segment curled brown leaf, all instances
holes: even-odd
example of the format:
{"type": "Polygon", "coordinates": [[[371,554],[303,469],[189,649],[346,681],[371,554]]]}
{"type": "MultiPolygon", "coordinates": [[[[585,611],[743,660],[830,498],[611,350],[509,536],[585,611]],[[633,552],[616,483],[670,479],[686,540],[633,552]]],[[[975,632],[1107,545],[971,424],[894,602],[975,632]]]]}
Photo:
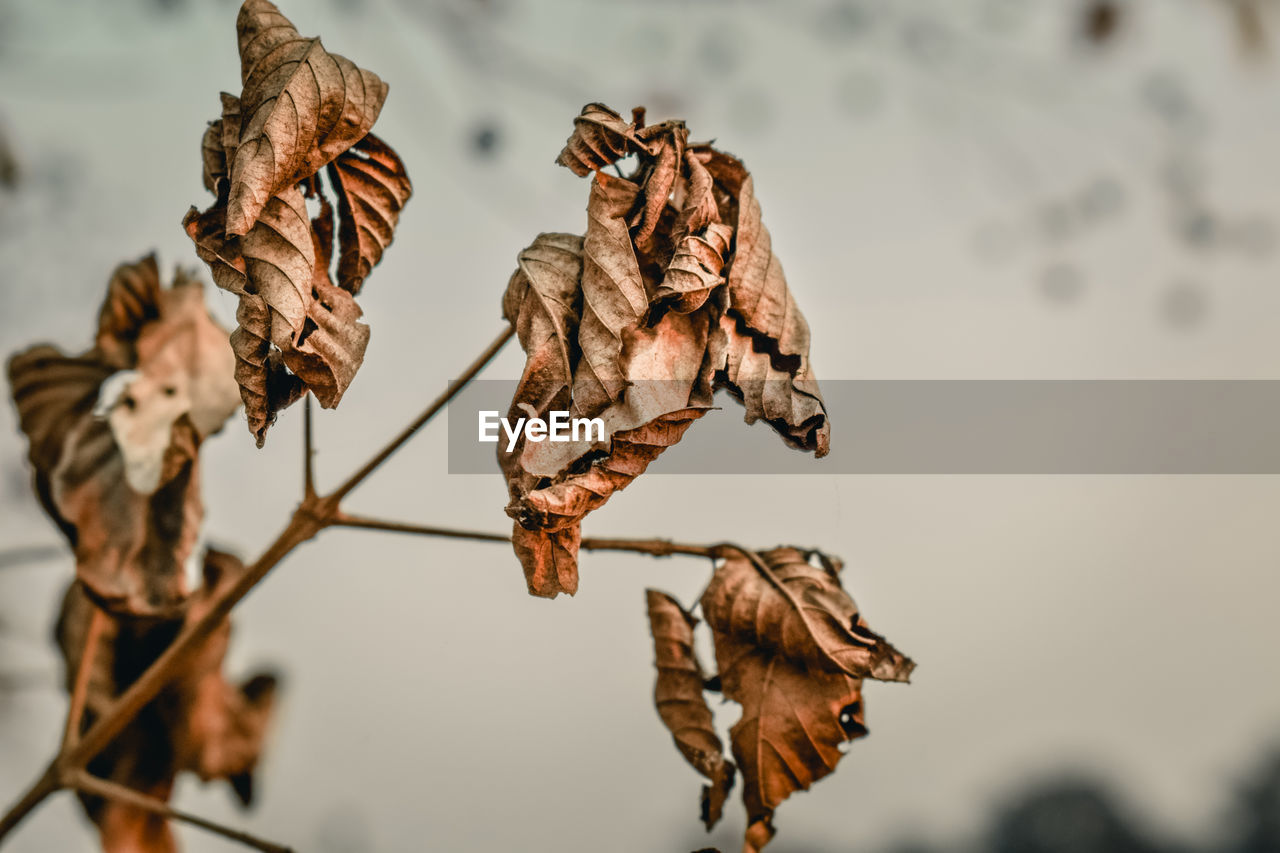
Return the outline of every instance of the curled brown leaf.
{"type": "Polygon", "coordinates": [[[915,665],[878,635],[869,630],[855,603],[841,585],[835,570],[814,555],[792,548],[779,548],[759,554],[732,552],[717,571],[702,598],[703,611],[709,625],[717,632],[794,660],[812,668],[824,668],[842,672],[857,679],[865,677],[890,681],[907,681],[915,665]]]}
{"type": "Polygon", "coordinates": [[[403,164],[396,153],[370,132],[351,149],[338,156],[328,167],[329,178],[338,198],[340,252],[337,273],[339,286],[353,294],[358,294],[361,286],[392,241],[400,213],[413,191],[403,164]]]}
{"type": "Polygon", "coordinates": [[[713,717],[704,695],[704,675],[694,649],[694,627],[696,622],[673,597],[651,588],[645,594],[658,674],[654,691],[655,705],[664,724],[671,733],[677,749],[690,765],[711,782],[703,788],[702,818],[709,831],[722,815],[723,805],[734,783],[735,765],[725,758],[723,746],[714,728],[713,717]]]}
{"type": "Polygon", "coordinates": [[[574,128],[556,162],[582,177],[610,165],[630,153],[648,149],[636,134],[636,120],[628,123],[617,113],[604,104],[593,103],[585,106],[574,120],[574,128]]]}

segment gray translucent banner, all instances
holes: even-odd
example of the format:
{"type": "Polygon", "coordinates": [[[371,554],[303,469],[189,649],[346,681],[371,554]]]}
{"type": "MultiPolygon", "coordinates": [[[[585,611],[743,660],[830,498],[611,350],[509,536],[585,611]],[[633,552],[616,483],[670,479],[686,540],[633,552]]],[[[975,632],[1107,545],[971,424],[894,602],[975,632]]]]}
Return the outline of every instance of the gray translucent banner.
{"type": "MultiPolygon", "coordinates": [[[[680,443],[666,451],[649,469],[652,474],[1280,474],[1280,380],[1139,381],[940,381],[822,381],[821,386],[831,426],[830,454],[822,460],[787,446],[767,423],[744,424],[744,406],[723,390],[714,397],[717,408],[692,425],[680,443]]],[[[479,412],[490,410],[507,416],[516,381],[486,380],[473,382],[448,407],[448,471],[453,474],[496,473],[497,444],[479,442],[479,412]]],[[[507,443],[501,426],[496,428],[502,447],[507,443]]],[[[666,383],[642,383],[665,388],[666,383]]]]}

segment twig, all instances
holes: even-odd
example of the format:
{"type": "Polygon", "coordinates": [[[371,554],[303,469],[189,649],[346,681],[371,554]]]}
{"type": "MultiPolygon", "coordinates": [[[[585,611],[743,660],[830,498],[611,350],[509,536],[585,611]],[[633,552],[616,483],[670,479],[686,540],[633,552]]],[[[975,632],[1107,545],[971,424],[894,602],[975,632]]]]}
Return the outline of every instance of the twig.
{"type": "Polygon", "coordinates": [[[510,542],[510,537],[502,534],[456,529],[444,527],[410,524],[339,513],[333,522],[333,526],[368,529],[410,534],[493,542],[510,542]]]}
{"type": "MultiPolygon", "coordinates": [[[[677,543],[663,539],[642,539],[595,537],[588,537],[581,540],[580,549],[590,551],[624,551],[662,557],[678,554],[710,558],[721,556],[725,550],[746,550],[727,543],[708,545],[677,543]]],[[[401,533],[492,542],[510,543],[510,536],[502,534],[397,522],[339,513],[333,521],[333,526],[369,529],[401,533]]]]}
{"type": "Polygon", "coordinates": [[[97,796],[174,820],[184,822],[268,853],[292,853],[291,848],[268,841],[239,830],[173,808],[156,798],[131,789],[123,785],[93,776],[81,770],[72,777],[69,786],[89,795],[97,796]]]}
{"type": "Polygon", "coordinates": [[[101,635],[108,617],[104,611],[95,604],[91,603],[92,612],[82,653],[71,696],[62,743],[61,751],[68,749],[79,737],[91,677],[101,635]]]}
{"type": "Polygon", "coordinates": [[[335,504],[352,491],[416,434],[428,422],[491,361],[516,332],[514,326],[509,325],[475,360],[449,388],[446,392],[433,403],[416,419],[363,466],[353,474],[328,497],[335,504]]]}
{"type": "Polygon", "coordinates": [[[315,489],[313,436],[312,403],[311,394],[308,390],[305,396],[304,403],[304,483],[303,487],[304,499],[313,499],[316,495],[315,489]]]}
{"type": "Polygon", "coordinates": [[[0,551],[0,569],[53,558],[65,554],[65,550],[62,546],[48,545],[33,545],[11,548],[0,551]]]}

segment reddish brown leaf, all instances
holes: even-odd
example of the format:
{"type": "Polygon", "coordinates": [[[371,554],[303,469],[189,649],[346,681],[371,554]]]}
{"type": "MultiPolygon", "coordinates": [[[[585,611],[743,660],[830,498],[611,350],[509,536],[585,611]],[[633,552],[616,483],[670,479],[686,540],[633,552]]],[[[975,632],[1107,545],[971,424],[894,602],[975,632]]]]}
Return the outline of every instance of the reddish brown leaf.
{"type": "Polygon", "coordinates": [[[370,132],[351,149],[341,154],[328,167],[328,175],[338,197],[340,254],[337,274],[339,286],[353,294],[358,294],[365,279],[391,243],[400,212],[412,194],[412,188],[403,164],[397,153],[370,132]]]}
{"type": "MultiPolygon", "coordinates": [[[[227,682],[222,671],[231,625],[226,620],[198,646],[181,672],[87,768],[90,773],[167,801],[179,772],[191,771],[204,780],[227,779],[242,802],[249,804],[253,791],[252,780],[273,708],[277,678],[262,672],[238,687],[227,682]]],[[[244,569],[240,561],[227,554],[210,550],[204,559],[204,587],[193,598],[184,618],[158,620],[108,615],[91,666],[83,728],[87,728],[165,650],[184,623],[198,620],[211,605],[215,591],[233,582],[244,569]]],[[[105,850],[177,850],[173,837],[164,818],[94,797],[81,796],[82,803],[99,828],[105,850]]],[[[79,583],[73,583],[65,596],[56,634],[65,660],[67,690],[72,690],[95,605],[79,583]]]]}
{"type": "Polygon", "coordinates": [[[577,559],[581,538],[580,524],[571,524],[553,531],[527,529],[516,522],[513,526],[512,543],[523,568],[530,595],[552,598],[561,593],[574,595],[578,587],[577,559]]]}
{"type": "Polygon", "coordinates": [[[711,783],[703,789],[702,818],[709,831],[722,815],[723,805],[734,782],[735,766],[724,757],[724,748],[714,728],[712,714],[704,696],[704,675],[694,650],[694,627],[697,621],[685,611],[673,597],[650,588],[646,593],[649,622],[655,650],[655,665],[658,671],[654,696],[656,708],[682,756],[711,783]]]}
{"type": "Polygon", "coordinates": [[[797,790],[806,790],[816,781],[832,773],[842,756],[841,745],[868,733],[863,721],[861,680],[844,674],[806,667],[740,643],[717,633],[715,639],[722,687],[726,697],[742,705],[742,716],[731,730],[732,750],[743,775],[743,797],[750,825],[744,850],[760,849],[773,835],[772,818],[775,807],[797,790]]]}
{"type": "Polygon", "coordinates": [[[644,151],[648,149],[636,134],[636,122],[625,122],[620,115],[605,105],[598,103],[592,103],[585,106],[574,122],[574,129],[556,160],[558,164],[566,167],[582,178],[595,170],[602,169],[634,151],[644,151]]]}
{"type": "Polygon", "coordinates": [[[244,90],[241,99],[243,118],[238,144],[231,161],[231,180],[227,219],[227,235],[247,235],[271,199],[312,174],[366,136],[378,116],[387,93],[387,85],[371,72],[359,68],[343,57],[326,52],[318,39],[303,38],[269,0],[246,0],[237,19],[244,90]]]}

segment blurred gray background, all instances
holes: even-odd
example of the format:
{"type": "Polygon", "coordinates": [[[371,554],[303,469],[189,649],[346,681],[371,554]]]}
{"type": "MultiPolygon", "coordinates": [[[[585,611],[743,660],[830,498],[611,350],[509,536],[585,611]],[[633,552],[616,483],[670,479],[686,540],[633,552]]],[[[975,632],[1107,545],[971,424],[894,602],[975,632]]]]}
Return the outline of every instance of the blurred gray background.
{"type": "MultiPolygon", "coordinates": [[[[1217,0],[1094,3],[1041,0],[629,3],[446,0],[284,0],[296,27],[379,74],[392,85],[377,131],[401,152],[416,186],[395,242],[360,299],[373,334],[364,368],[339,410],[318,416],[320,484],[333,483],[433,397],[501,328],[500,297],[518,251],[541,230],[582,230],[587,184],[552,164],[580,107],[591,100],[687,119],[694,139],[714,138],[751,167],[774,245],[813,331],[813,363],[823,379],[1279,379],[1280,58],[1238,4],[1217,0]]],[[[1101,840],[1065,848],[1002,840],[1004,832],[1063,838],[1082,826],[1128,849],[1274,849],[1244,841],[1248,802],[1260,826],[1280,812],[1280,779],[1258,782],[1280,738],[1277,477],[647,476],[588,519],[587,533],[817,545],[846,558],[845,580],[872,624],[920,663],[913,686],[868,684],[869,739],[856,743],[836,774],[780,807],[772,851],[1109,849],[1101,840]],[[1039,820],[1028,798],[1043,789],[1071,806],[1039,820]]],[[[506,547],[333,530],[298,551],[237,609],[232,674],[266,662],[284,670],[286,694],[252,814],[238,815],[224,787],[181,782],[177,803],[308,851],[640,851],[738,848],[743,818],[737,803],[709,839],[696,823],[698,778],[679,758],[650,704],[653,674],[642,590],[652,584],[691,602],[708,575],[700,561],[584,554],[579,597],[549,602],[527,598],[518,563],[506,547]]],[[[0,353],[44,340],[83,349],[112,266],[157,248],[165,271],[198,261],[179,223],[189,204],[206,205],[197,148],[222,89],[239,89],[232,1],[0,2],[0,131],[18,167],[0,193],[0,353]]],[[[7,804],[40,769],[59,738],[65,703],[49,630],[73,563],[31,496],[12,407],[0,407],[0,800],[7,804]]],[[[237,422],[205,446],[209,539],[251,558],[270,540],[300,495],[300,411],[288,411],[260,453],[237,422]]],[[[500,475],[448,476],[442,423],[434,425],[352,500],[352,510],[406,520],[506,531],[500,475]]],[[[14,833],[5,851],[92,851],[96,837],[69,796],[60,794],[14,833]]],[[[188,851],[232,850],[223,840],[182,828],[188,851]]],[[[512,346],[486,375],[516,378],[523,358],[512,346]]],[[[230,324],[235,298],[209,288],[215,313],[230,324]]],[[[1280,8],[1249,6],[1280,38],[1280,8]]]]}

